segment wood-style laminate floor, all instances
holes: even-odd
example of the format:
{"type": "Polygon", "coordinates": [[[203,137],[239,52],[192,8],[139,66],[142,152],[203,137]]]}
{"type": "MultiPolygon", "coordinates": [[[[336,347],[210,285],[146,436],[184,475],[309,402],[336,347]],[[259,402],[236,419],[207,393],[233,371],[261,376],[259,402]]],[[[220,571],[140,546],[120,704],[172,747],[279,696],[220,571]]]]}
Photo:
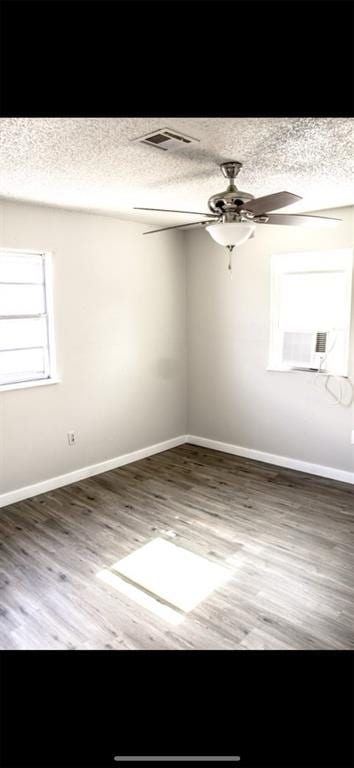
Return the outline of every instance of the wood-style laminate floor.
{"type": "Polygon", "coordinates": [[[189,445],[185,445],[0,510],[0,646],[4,649],[346,649],[354,648],[354,546],[353,542],[354,494],[353,486],[189,445]],[[172,625],[97,578],[97,573],[142,546],[157,535],[230,569],[230,579],[190,612],[177,627],[172,625]]]}

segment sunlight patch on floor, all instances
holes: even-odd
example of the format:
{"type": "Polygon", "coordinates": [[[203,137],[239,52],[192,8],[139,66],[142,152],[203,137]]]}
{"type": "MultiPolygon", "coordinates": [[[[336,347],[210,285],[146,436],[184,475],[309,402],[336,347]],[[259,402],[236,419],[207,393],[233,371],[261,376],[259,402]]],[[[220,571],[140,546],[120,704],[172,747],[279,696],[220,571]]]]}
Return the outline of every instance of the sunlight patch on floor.
{"type": "Polygon", "coordinates": [[[144,608],[152,612],[159,617],[171,624],[178,625],[184,619],[184,615],[173,609],[149,595],[142,590],[127,582],[108,569],[104,569],[97,574],[100,579],[144,608]]]}
{"type": "Polygon", "coordinates": [[[110,570],[104,569],[97,574],[101,579],[172,624],[178,624],[183,620],[184,616],[230,578],[231,570],[161,538],[157,537],[121,560],[113,564],[110,570]]]}

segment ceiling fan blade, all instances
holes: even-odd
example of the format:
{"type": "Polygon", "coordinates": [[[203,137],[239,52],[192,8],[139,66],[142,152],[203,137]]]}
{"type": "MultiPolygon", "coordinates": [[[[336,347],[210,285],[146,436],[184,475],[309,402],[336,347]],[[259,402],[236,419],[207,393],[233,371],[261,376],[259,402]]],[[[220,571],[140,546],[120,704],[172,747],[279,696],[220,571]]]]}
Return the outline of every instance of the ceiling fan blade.
{"type": "Polygon", "coordinates": [[[142,234],[150,234],[164,231],[173,229],[189,227],[199,225],[207,224],[211,223],[207,220],[208,221],[201,221],[188,223],[179,225],[171,226],[145,232],[142,234]]]}
{"type": "Polygon", "coordinates": [[[304,214],[267,214],[268,219],[265,223],[261,221],[257,222],[257,217],[255,220],[256,223],[262,223],[278,225],[308,226],[335,226],[341,219],[308,215],[304,214]]]}
{"type": "Polygon", "coordinates": [[[302,199],[300,196],[285,191],[253,199],[240,206],[240,209],[249,211],[257,215],[267,213],[265,212],[276,210],[294,203],[302,199]]]}
{"type": "Polygon", "coordinates": [[[190,211],[186,211],[167,209],[146,208],[138,207],[134,207],[134,210],[142,210],[149,211],[166,212],[179,213],[197,215],[201,215],[209,217],[215,218],[215,214],[209,213],[190,211]]]}

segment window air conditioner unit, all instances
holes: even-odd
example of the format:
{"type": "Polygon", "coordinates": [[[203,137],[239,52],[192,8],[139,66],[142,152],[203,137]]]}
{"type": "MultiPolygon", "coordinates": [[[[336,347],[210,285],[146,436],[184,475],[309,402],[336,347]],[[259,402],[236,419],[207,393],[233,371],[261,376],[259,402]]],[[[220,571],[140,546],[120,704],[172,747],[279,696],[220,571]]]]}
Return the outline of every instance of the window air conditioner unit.
{"type": "Polygon", "coordinates": [[[327,352],[328,340],[328,332],[284,332],[283,340],[282,359],[284,366],[292,369],[313,370],[318,370],[327,352]]]}

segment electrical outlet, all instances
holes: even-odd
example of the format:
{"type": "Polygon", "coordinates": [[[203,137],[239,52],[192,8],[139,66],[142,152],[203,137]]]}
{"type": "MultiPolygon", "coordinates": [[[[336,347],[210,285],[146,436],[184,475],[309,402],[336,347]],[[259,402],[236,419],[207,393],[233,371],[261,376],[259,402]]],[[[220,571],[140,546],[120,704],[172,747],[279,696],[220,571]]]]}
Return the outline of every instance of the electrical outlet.
{"type": "Polygon", "coordinates": [[[353,444],[354,446],[354,430],[353,428],[351,435],[351,444],[353,444]]]}
{"type": "Polygon", "coordinates": [[[67,433],[67,437],[69,446],[72,446],[76,444],[76,434],[74,431],[70,431],[67,433]]]}

